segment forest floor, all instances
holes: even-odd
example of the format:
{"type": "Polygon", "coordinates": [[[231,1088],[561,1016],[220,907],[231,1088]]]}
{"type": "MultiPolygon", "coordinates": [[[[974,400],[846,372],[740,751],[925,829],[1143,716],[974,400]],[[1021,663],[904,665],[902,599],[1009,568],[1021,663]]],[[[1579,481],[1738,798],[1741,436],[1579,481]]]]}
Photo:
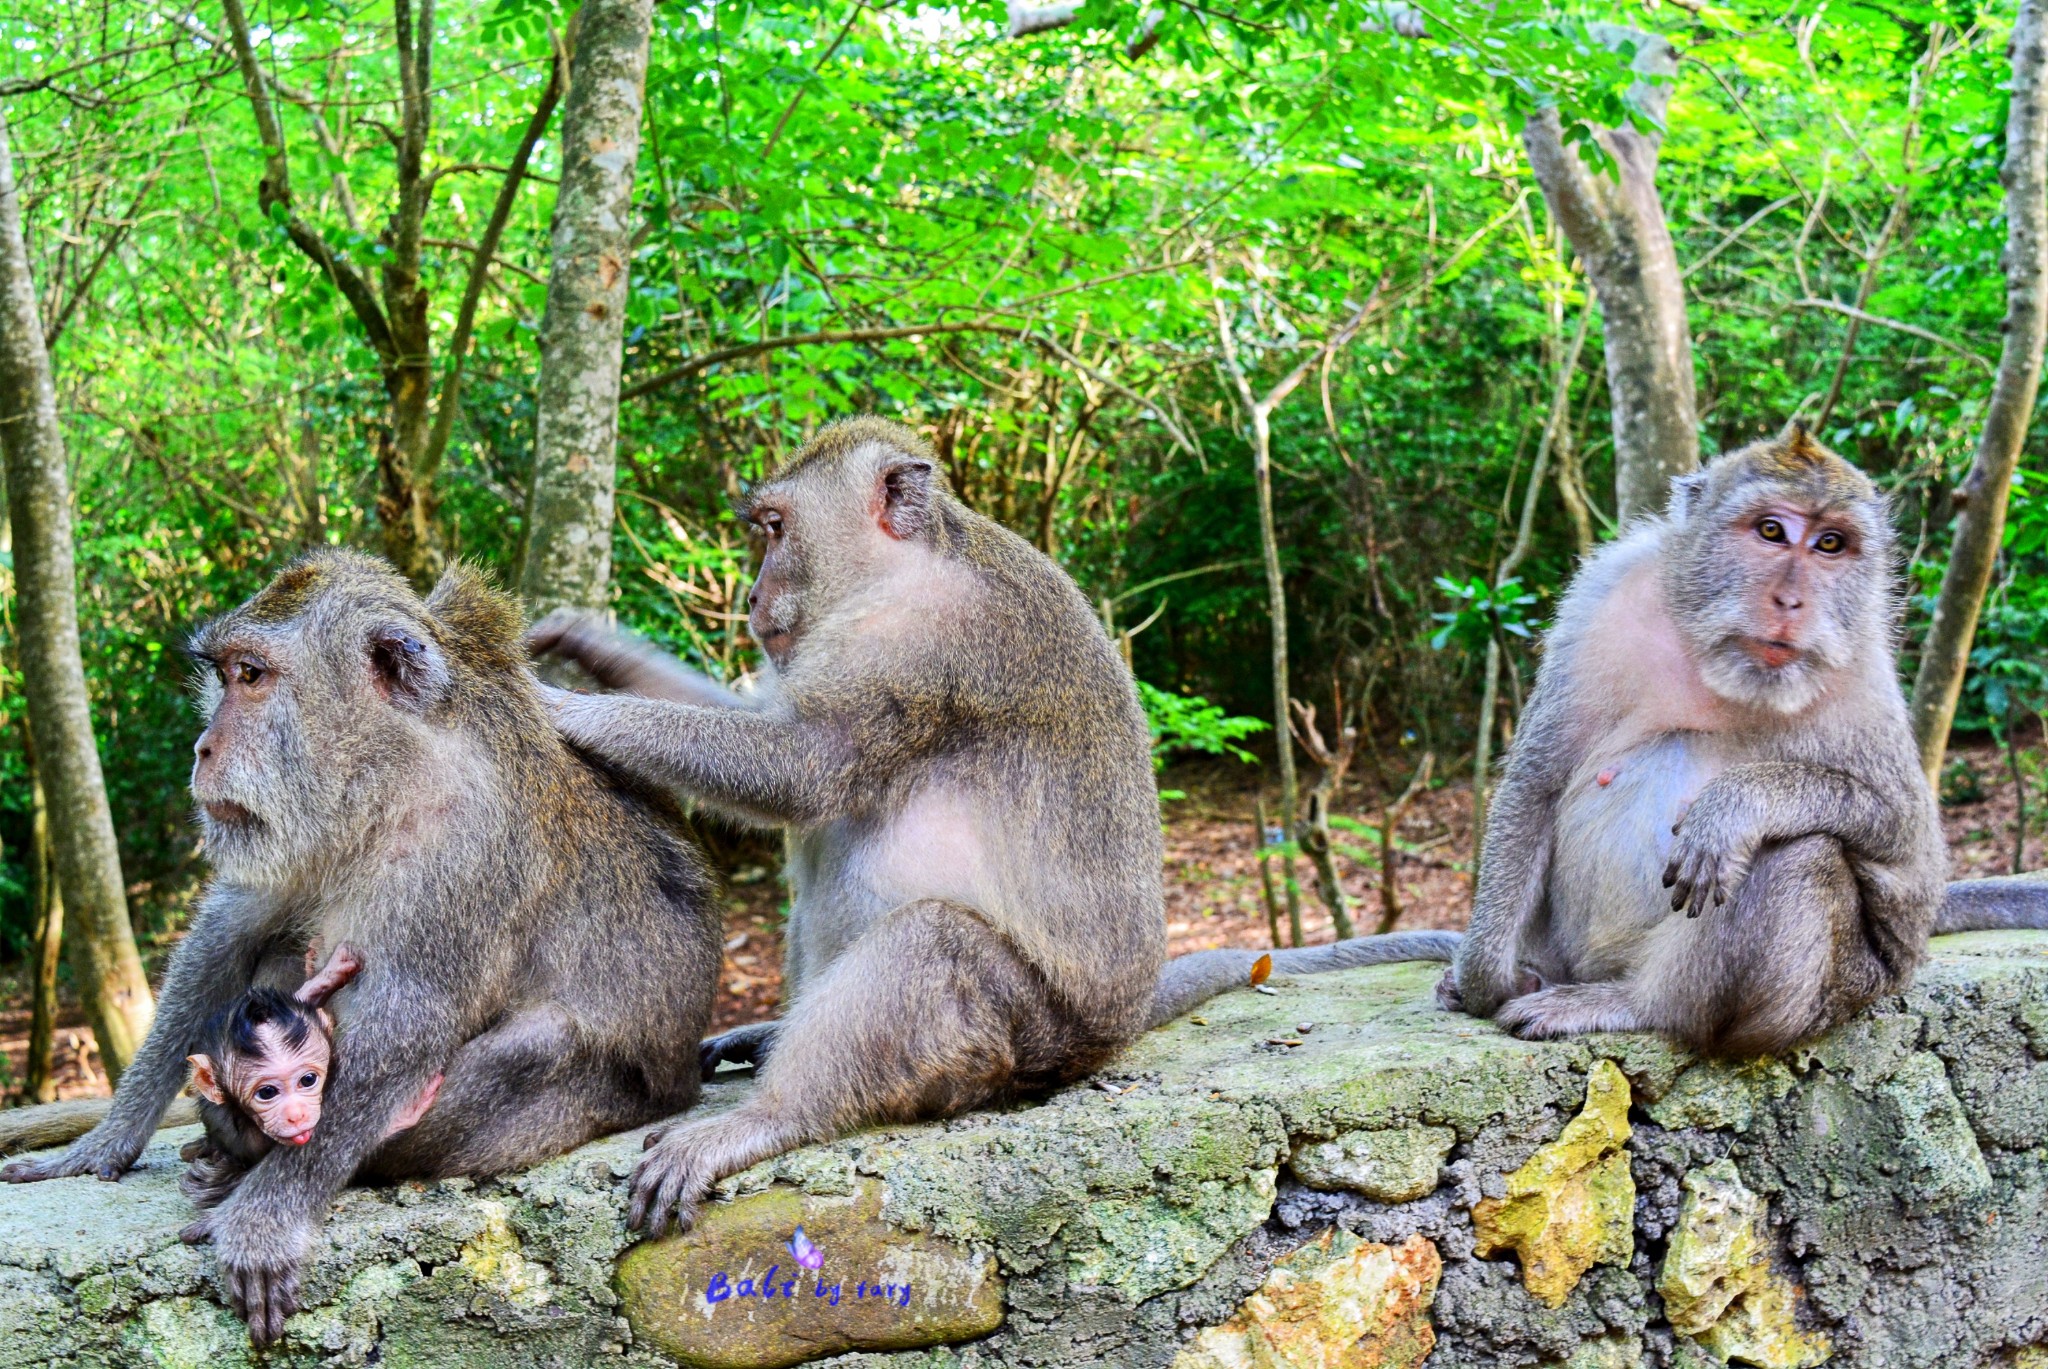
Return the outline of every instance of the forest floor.
{"type": "MultiPolygon", "coordinates": [[[[1216,947],[1265,947],[1271,944],[1258,867],[1254,815],[1262,771],[1248,764],[1204,761],[1172,767],[1163,780],[1186,795],[1166,803],[1166,911],[1171,954],[1216,947]]],[[[1466,921],[1470,901],[1471,799],[1469,776],[1458,776],[1416,797],[1397,826],[1396,884],[1402,929],[1459,929],[1466,921]]],[[[772,1016],[780,991],[782,886],[767,865],[742,861],[728,883],[725,958],[713,1022],[714,1031],[772,1016]]],[[[1975,777],[1977,797],[1943,806],[1955,878],[2010,872],[2016,792],[2001,751],[1980,742],[1951,749],[1975,777]]],[[[93,1038],[75,999],[62,998],[55,1054],[59,1097],[102,1097],[109,1091],[93,1038]]],[[[19,1064],[26,1056],[29,1010],[26,968],[19,964],[0,969],[0,1100],[14,1101],[19,1090],[19,1064]]],[[[1382,907],[1377,865],[1340,854],[1338,864],[1359,932],[1373,931],[1382,907]]],[[[1307,860],[1296,860],[1305,944],[1327,943],[1335,936],[1307,860]]],[[[1332,810],[1376,828],[1383,798],[1375,786],[1347,784],[1332,810]]],[[[2041,805],[2030,784],[2028,869],[2044,860],[2041,805]]],[[[1281,934],[1286,938],[1285,894],[1280,901],[1281,934]]],[[[167,946],[152,948],[149,959],[156,963],[167,946]]],[[[1349,839],[1362,846],[1377,845],[1361,835],[1349,839]]]]}

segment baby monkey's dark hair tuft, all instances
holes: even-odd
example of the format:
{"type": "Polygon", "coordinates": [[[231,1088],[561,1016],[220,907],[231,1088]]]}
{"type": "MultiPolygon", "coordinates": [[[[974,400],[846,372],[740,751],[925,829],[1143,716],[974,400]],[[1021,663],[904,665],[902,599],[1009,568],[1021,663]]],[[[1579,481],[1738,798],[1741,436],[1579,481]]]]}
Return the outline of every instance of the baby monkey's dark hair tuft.
{"type": "Polygon", "coordinates": [[[266,987],[249,990],[214,1019],[205,1036],[218,1044],[218,1054],[231,1054],[244,1059],[260,1058],[269,1052],[259,1035],[259,1029],[267,1025],[275,1028],[282,1043],[286,1048],[295,1050],[304,1045],[310,1032],[324,1031],[311,1009],[276,989],[266,987]]]}

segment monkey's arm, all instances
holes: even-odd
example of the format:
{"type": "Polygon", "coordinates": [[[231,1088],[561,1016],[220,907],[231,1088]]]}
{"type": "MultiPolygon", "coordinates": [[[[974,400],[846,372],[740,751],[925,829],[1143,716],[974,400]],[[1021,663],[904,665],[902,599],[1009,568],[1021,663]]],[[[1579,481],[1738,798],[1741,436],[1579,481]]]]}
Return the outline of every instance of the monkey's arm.
{"type": "Polygon", "coordinates": [[[1517,991],[1518,961],[1525,929],[1543,906],[1552,858],[1556,807],[1571,753],[1539,680],[1538,696],[1533,698],[1487,813],[1480,867],[1469,926],[1446,983],[1455,985],[1454,997],[1440,989],[1439,999],[1470,1014],[1488,1018],[1517,991]]]}
{"type": "Polygon", "coordinates": [[[556,727],[568,741],[644,781],[679,790],[776,826],[821,823],[848,811],[859,775],[858,750],[847,732],[787,713],[708,708],[634,697],[569,695],[552,700],[556,727]]]}
{"type": "Polygon", "coordinates": [[[133,1165],[188,1078],[187,1056],[197,1049],[205,1023],[247,988],[274,906],[268,898],[241,889],[216,887],[205,897],[189,932],[173,952],[150,1031],[120,1080],[106,1118],[57,1157],[39,1161],[17,1161],[0,1170],[0,1180],[19,1183],[91,1173],[104,1180],[115,1180],[133,1165]]]}
{"type": "Polygon", "coordinates": [[[1759,761],[1729,767],[1702,790],[1673,829],[1677,836],[1664,875],[1664,884],[1673,889],[1672,906],[1696,916],[1710,904],[1721,905],[1737,891],[1762,845],[1812,835],[1838,839],[1855,866],[1871,912],[1883,920],[1908,909],[1929,917],[1940,896],[1942,874],[1938,850],[1930,858],[1929,822],[1906,803],[1887,797],[1887,789],[1918,794],[1918,772],[1882,787],[1846,770],[1794,761],[1759,761]]]}
{"type": "Polygon", "coordinates": [[[596,616],[572,610],[556,610],[530,631],[525,643],[534,656],[552,655],[576,664],[603,687],[644,697],[713,708],[751,708],[754,703],[638,638],[613,627],[596,616]]]}

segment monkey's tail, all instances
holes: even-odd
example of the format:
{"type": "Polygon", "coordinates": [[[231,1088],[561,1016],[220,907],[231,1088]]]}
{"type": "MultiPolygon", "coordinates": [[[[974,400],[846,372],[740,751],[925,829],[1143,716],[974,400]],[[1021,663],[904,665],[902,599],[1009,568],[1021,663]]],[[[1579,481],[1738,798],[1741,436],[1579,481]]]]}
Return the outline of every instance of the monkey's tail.
{"type": "Polygon", "coordinates": [[[1276,950],[1269,953],[1251,950],[1221,949],[1193,952],[1170,960],[1164,967],[1147,1027],[1160,1026],[1225,990],[1249,986],[1251,970],[1263,954],[1270,954],[1275,973],[1314,974],[1370,965],[1416,961],[1451,961],[1462,938],[1458,932],[1418,931],[1351,938],[1325,946],[1276,950]]]}
{"type": "Polygon", "coordinates": [[[1932,932],[1936,935],[1968,931],[2014,929],[2048,929],[2048,871],[2027,874],[1950,882],[1932,932]]]}
{"type": "MultiPolygon", "coordinates": [[[[77,1099],[0,1111],[0,1156],[65,1145],[90,1131],[106,1117],[112,1103],[109,1099],[77,1099]]],[[[159,1128],[187,1125],[200,1121],[195,1100],[181,1097],[172,1104],[159,1124],[159,1128]]]]}

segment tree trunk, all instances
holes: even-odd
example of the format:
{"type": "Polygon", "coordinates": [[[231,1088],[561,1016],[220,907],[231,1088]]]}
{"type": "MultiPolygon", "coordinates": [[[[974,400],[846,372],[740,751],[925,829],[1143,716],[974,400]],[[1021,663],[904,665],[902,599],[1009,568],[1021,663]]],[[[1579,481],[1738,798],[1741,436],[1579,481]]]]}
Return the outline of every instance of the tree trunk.
{"type": "Polygon", "coordinates": [[[2044,35],[2044,0],[2021,0],[2010,43],[2012,74],[2006,157],[2000,176],[2006,192],[2008,235],[2004,258],[2007,281],[2007,310],[2001,359],[1970,471],[1956,497],[1961,510],[1912,693],[1911,714],[1922,766],[1931,788],[1937,785],[1980,611],[1993,574],[2005,522],[2009,490],[2039,388],[2048,309],[2044,309],[2044,279],[2048,279],[2048,118],[2048,35],[2044,35]]]}
{"type": "Polygon", "coordinates": [[[647,70],[652,0],[587,0],[576,19],[563,119],[563,168],[551,229],[552,259],[543,332],[534,469],[530,487],[520,591],[536,614],[564,606],[601,610],[609,600],[623,328],[632,244],[632,195],[647,70]]]}
{"type": "Polygon", "coordinates": [[[28,719],[46,795],[62,899],[74,922],[72,941],[80,985],[110,1079],[117,1078],[146,1034],[154,1007],[130,926],[119,856],[94,735],[80,652],[68,474],[49,361],[23,235],[7,126],[0,115],[0,447],[4,453],[18,610],[16,632],[28,719]]]}
{"type": "MultiPolygon", "coordinates": [[[[1617,517],[1621,522],[1664,508],[1671,479],[1699,466],[1695,386],[1682,277],[1654,181],[1662,136],[1626,129],[1601,130],[1597,136],[1614,161],[1619,178],[1594,174],[1575,149],[1565,146],[1556,110],[1546,108],[1529,119],[1522,138],[1550,210],[1585,263],[1602,312],[1615,453],[1617,517]]],[[[1612,46],[1625,39],[1642,44],[1634,63],[1638,73],[1668,75],[1676,70],[1676,53],[1665,40],[1630,30],[1596,24],[1596,33],[1612,46]]],[[[1630,97],[1661,125],[1668,107],[1669,86],[1637,84],[1630,97]]]]}
{"type": "Polygon", "coordinates": [[[57,1009],[57,979],[62,943],[63,904],[55,873],[46,802],[40,778],[34,766],[32,743],[30,749],[32,824],[29,858],[35,915],[31,949],[33,975],[30,1031],[24,1075],[26,1100],[37,1104],[57,1101],[54,1067],[54,1032],[57,1009]]]}

